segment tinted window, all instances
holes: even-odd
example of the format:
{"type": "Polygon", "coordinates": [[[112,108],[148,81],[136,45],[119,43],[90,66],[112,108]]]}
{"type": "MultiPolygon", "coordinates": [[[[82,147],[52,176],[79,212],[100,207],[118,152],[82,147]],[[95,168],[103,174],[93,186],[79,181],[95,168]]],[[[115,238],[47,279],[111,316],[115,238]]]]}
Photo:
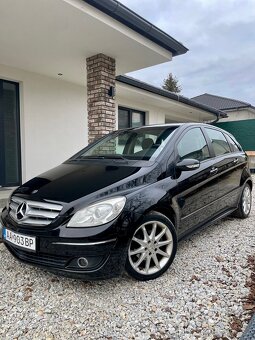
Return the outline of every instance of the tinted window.
{"type": "Polygon", "coordinates": [[[118,123],[119,129],[123,129],[129,127],[130,123],[129,122],[129,112],[128,110],[120,109],[119,108],[118,115],[118,123]]]}
{"type": "Polygon", "coordinates": [[[230,147],[223,133],[217,130],[206,128],[206,131],[212,143],[212,146],[214,150],[216,156],[222,155],[227,153],[231,152],[230,147]]]}
{"type": "Polygon", "coordinates": [[[227,138],[228,136],[228,141],[231,146],[233,152],[237,152],[242,151],[241,147],[234,141],[232,137],[228,135],[227,138]]]}
{"type": "Polygon", "coordinates": [[[181,160],[189,158],[191,159],[195,159],[201,161],[202,161],[210,157],[209,152],[209,150],[204,136],[200,128],[196,128],[189,130],[182,138],[177,147],[178,153],[181,160]]]}
{"type": "Polygon", "coordinates": [[[119,129],[123,129],[131,127],[139,127],[145,125],[145,112],[135,110],[127,108],[119,107],[118,112],[118,125],[119,129]]]}
{"type": "Polygon", "coordinates": [[[17,185],[20,181],[20,150],[19,129],[19,85],[16,83],[3,80],[0,80],[0,186],[17,185]]]}
{"type": "Polygon", "coordinates": [[[145,124],[145,118],[144,120],[145,114],[144,112],[138,112],[132,111],[131,118],[131,123],[132,127],[139,127],[145,124]]]}

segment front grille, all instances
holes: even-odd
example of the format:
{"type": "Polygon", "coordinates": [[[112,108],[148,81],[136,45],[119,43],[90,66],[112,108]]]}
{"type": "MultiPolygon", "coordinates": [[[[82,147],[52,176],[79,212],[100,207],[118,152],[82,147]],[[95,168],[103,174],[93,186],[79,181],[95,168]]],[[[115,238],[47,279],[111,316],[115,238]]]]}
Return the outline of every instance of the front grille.
{"type": "Polygon", "coordinates": [[[42,202],[26,200],[22,198],[16,196],[12,196],[9,206],[9,213],[12,219],[18,223],[26,225],[41,226],[45,226],[50,224],[59,214],[63,207],[59,204],[42,202]]]}

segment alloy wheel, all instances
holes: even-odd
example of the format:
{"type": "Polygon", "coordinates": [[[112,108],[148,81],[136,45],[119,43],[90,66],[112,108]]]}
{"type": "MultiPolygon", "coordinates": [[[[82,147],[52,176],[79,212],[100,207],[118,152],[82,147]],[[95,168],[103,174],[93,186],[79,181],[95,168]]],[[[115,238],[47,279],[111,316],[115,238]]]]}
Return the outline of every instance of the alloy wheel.
{"type": "Polygon", "coordinates": [[[150,221],[142,224],[136,231],[131,241],[128,252],[129,260],[131,266],[137,273],[145,275],[149,275],[154,274],[160,271],[168,262],[172,254],[173,248],[173,237],[171,232],[167,226],[163,223],[158,221],[150,221]]]}
{"type": "Polygon", "coordinates": [[[247,215],[249,214],[251,207],[251,191],[249,186],[246,186],[244,189],[242,197],[242,206],[244,214],[247,215]]]}

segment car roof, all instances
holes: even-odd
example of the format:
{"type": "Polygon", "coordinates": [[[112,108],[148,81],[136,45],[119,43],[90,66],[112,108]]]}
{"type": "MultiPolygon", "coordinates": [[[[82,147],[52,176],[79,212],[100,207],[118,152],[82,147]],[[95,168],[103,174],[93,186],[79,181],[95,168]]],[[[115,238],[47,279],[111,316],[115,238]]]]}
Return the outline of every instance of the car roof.
{"type": "Polygon", "coordinates": [[[184,126],[182,127],[189,126],[207,126],[210,124],[191,122],[187,122],[189,123],[175,123],[159,124],[155,124],[145,125],[137,127],[133,127],[121,129],[118,130],[124,130],[122,131],[129,130],[134,130],[152,128],[160,128],[175,127],[179,127],[184,126]]]}
{"type": "Polygon", "coordinates": [[[217,130],[229,135],[233,138],[234,138],[232,134],[225,130],[220,128],[217,126],[210,124],[206,123],[194,122],[187,122],[183,123],[174,123],[160,124],[156,124],[146,125],[138,127],[133,127],[116,130],[119,131],[126,131],[130,130],[133,131],[151,128],[158,128],[177,127],[183,127],[184,130],[186,126],[187,127],[191,126],[202,127],[209,127],[217,130]]]}

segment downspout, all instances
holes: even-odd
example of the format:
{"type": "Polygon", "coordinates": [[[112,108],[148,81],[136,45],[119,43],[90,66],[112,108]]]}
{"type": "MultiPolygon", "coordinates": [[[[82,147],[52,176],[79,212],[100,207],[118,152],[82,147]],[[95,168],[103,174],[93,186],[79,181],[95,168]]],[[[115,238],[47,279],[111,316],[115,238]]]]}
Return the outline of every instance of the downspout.
{"type": "Polygon", "coordinates": [[[218,112],[216,113],[217,117],[215,120],[210,123],[211,124],[217,123],[219,121],[220,117],[219,113],[218,112]]]}

